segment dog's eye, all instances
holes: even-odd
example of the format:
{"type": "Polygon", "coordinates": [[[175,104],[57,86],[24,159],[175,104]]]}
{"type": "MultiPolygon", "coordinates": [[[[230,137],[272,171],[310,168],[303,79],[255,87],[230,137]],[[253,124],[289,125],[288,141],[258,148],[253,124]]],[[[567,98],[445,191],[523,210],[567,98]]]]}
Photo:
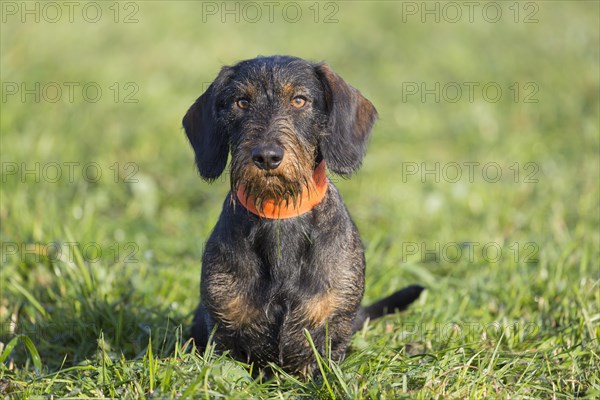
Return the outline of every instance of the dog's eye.
{"type": "Polygon", "coordinates": [[[243,98],[238,100],[234,103],[238,106],[237,107],[244,110],[249,108],[250,103],[248,99],[243,98]]]}
{"type": "Polygon", "coordinates": [[[307,101],[303,96],[297,96],[292,99],[291,103],[293,107],[299,109],[305,106],[307,101]]]}

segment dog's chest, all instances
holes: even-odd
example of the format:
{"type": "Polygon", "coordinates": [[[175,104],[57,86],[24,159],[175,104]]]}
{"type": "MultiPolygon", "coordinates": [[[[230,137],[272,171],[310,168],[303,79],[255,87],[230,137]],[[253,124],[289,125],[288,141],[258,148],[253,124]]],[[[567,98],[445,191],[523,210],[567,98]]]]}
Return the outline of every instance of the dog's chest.
{"type": "Polygon", "coordinates": [[[322,248],[323,244],[314,239],[315,230],[304,230],[297,225],[275,224],[259,226],[247,232],[240,231],[239,237],[232,238],[238,251],[229,253],[224,252],[220,255],[221,263],[212,263],[211,272],[207,275],[208,283],[205,287],[217,321],[225,330],[239,332],[278,331],[290,325],[299,324],[305,326],[321,324],[329,317],[335,308],[337,290],[333,286],[332,271],[327,264],[323,265],[322,248]]]}

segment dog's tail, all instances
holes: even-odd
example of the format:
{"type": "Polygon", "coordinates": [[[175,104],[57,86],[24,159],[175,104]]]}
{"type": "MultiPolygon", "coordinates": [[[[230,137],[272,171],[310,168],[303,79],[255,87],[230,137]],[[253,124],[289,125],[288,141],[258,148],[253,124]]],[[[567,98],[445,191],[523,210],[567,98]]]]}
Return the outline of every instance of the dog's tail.
{"type": "Polygon", "coordinates": [[[389,296],[366,307],[361,307],[353,323],[353,332],[360,330],[367,319],[375,319],[396,311],[403,311],[413,302],[417,299],[425,288],[419,285],[412,285],[396,292],[389,296]]]}

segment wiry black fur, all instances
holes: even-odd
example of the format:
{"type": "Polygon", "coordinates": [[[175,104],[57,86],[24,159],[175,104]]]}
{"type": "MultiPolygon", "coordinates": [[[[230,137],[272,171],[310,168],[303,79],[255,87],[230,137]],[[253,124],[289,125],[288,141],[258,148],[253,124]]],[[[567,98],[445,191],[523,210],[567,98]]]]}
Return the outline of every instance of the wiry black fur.
{"type": "Polygon", "coordinates": [[[214,328],[214,340],[219,350],[228,350],[236,358],[265,368],[272,362],[291,372],[309,373],[315,369],[315,358],[305,336],[304,329],[309,332],[318,350],[323,353],[328,345],[334,359],[342,360],[352,333],[367,319],[405,308],[418,297],[423,288],[419,286],[409,287],[367,308],[360,308],[364,287],[365,260],[360,237],[335,186],[329,181],[325,199],[309,212],[294,218],[277,220],[258,217],[244,209],[234,194],[240,184],[259,201],[263,199],[294,199],[303,188],[309,185],[315,165],[323,159],[330,170],[338,174],[349,175],[361,165],[370,132],[377,114],[371,103],[324,64],[318,64],[287,56],[272,56],[244,61],[232,67],[225,67],[208,89],[191,107],[184,118],[183,125],[196,154],[196,160],[201,176],[210,182],[224,171],[229,150],[232,155],[231,195],[226,198],[221,215],[205,248],[201,280],[201,301],[194,320],[193,335],[198,345],[204,348],[214,328]],[[251,159],[251,150],[263,145],[280,146],[285,154],[282,165],[268,172],[255,166],[251,159]],[[302,96],[308,101],[302,109],[291,108],[290,101],[296,96],[302,96]],[[245,110],[235,104],[240,99],[248,100],[249,107],[245,110]]]}

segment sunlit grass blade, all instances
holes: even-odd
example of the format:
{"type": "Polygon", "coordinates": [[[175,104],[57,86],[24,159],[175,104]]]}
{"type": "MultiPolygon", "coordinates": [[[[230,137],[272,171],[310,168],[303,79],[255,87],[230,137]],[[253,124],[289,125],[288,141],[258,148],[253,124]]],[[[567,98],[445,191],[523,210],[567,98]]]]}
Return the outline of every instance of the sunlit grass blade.
{"type": "Polygon", "coordinates": [[[5,361],[10,355],[18,344],[21,343],[25,346],[37,371],[41,371],[42,367],[42,362],[40,356],[36,347],[29,337],[25,335],[17,335],[8,342],[4,350],[0,356],[0,363],[4,363],[5,361]]]}

